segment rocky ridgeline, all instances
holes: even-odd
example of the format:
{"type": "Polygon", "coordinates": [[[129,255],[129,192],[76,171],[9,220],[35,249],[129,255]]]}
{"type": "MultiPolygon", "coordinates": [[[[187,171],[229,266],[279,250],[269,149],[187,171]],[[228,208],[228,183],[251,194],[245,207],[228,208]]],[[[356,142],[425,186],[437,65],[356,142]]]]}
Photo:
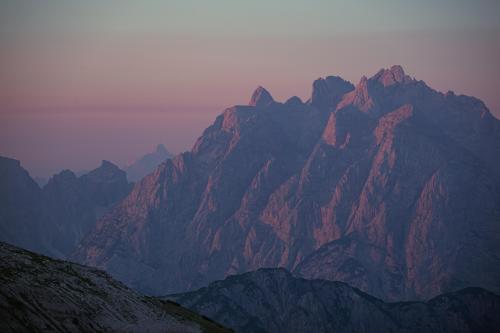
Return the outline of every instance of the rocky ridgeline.
{"type": "Polygon", "coordinates": [[[138,183],[123,201],[100,219],[73,256],[75,260],[104,269],[128,285],[151,294],[162,294],[192,290],[229,275],[267,267],[284,267],[305,277],[344,281],[366,292],[386,300],[404,300],[427,299],[436,295],[470,286],[477,286],[500,292],[500,123],[479,99],[449,92],[444,94],[407,75],[399,65],[380,71],[370,78],[363,77],[356,86],[336,76],[315,80],[311,99],[303,104],[297,97],[283,103],[275,102],[270,93],[261,87],[254,93],[249,106],[235,106],[226,110],[205,130],[192,149],[165,162],[138,183]]]}
{"type": "Polygon", "coordinates": [[[500,326],[500,318],[496,315],[500,310],[500,297],[481,288],[469,288],[442,295],[425,302],[411,302],[387,303],[366,294],[344,283],[321,280],[309,280],[295,277],[283,269],[260,269],[253,272],[228,277],[224,280],[213,282],[207,287],[191,292],[166,297],[194,310],[208,316],[240,333],[258,333],[345,332],[403,332],[407,333],[432,332],[436,333],[459,332],[496,332],[500,326]]]}

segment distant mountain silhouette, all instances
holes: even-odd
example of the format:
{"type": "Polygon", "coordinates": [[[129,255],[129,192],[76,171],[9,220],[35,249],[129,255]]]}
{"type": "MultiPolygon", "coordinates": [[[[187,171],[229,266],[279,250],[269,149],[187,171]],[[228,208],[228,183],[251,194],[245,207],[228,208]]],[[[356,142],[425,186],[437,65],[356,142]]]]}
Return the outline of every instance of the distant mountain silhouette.
{"type": "Polygon", "coordinates": [[[102,268],[129,285],[151,294],[178,292],[200,287],[227,275],[267,267],[281,266],[307,277],[341,280],[385,300],[423,299],[469,286],[480,286],[496,292],[500,291],[500,124],[480,100],[450,92],[443,94],[406,75],[400,66],[392,66],[369,78],[363,77],[356,86],[338,77],[332,76],[314,81],[311,99],[305,103],[294,97],[284,104],[276,102],[264,88],[259,87],[253,95],[249,106],[234,106],[224,111],[196,142],[193,149],[161,164],[155,171],[141,180],[121,203],[100,219],[95,229],[83,240],[73,259],[102,268]]]}
{"type": "Polygon", "coordinates": [[[500,296],[479,288],[469,288],[438,296],[426,302],[385,303],[344,283],[321,280],[308,280],[295,277],[283,269],[261,269],[253,272],[231,276],[222,281],[213,282],[207,287],[191,292],[166,297],[215,320],[242,333],[285,333],[314,332],[318,333],[337,332],[412,332],[416,333],[425,332],[445,333],[450,332],[495,332],[500,325],[500,318],[496,315],[500,310],[500,296]]]}
{"type": "Polygon", "coordinates": [[[157,168],[159,164],[174,156],[169,152],[167,150],[163,144],[159,144],[154,152],[145,155],[140,158],[128,166],[124,170],[126,171],[128,180],[131,181],[136,182],[138,181],[148,174],[152,172],[157,168]]]}
{"type": "Polygon", "coordinates": [[[132,187],[127,181],[125,173],[113,164],[107,161],[103,161],[101,166],[78,178],[71,170],[65,170],[53,176],[41,190],[29,175],[27,171],[22,168],[19,161],[7,158],[0,157],[0,197],[4,198],[0,201],[0,239],[22,247],[59,258],[64,258],[74,250],[76,245],[89,230],[93,228],[98,218],[128,194],[132,187]]]}
{"type": "Polygon", "coordinates": [[[42,252],[46,249],[39,236],[43,232],[42,203],[42,192],[40,188],[30,176],[28,172],[21,166],[18,160],[0,156],[0,240],[10,242],[17,245],[37,251],[42,252]]]}

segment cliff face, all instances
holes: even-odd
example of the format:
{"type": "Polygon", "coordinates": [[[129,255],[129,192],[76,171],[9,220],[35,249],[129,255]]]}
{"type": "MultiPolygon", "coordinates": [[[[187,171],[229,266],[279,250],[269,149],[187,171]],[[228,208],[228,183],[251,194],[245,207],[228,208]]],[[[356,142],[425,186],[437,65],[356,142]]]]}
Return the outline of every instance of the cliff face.
{"type": "Polygon", "coordinates": [[[70,332],[194,332],[230,332],[225,328],[173,303],[166,302],[143,296],[114,280],[106,273],[95,269],[63,261],[55,260],[0,242],[0,328],[2,332],[22,332],[26,331],[43,332],[47,331],[70,332]]]}
{"type": "Polygon", "coordinates": [[[474,98],[440,93],[406,75],[398,65],[379,72],[370,79],[362,78],[356,87],[336,76],[314,82],[312,98],[307,104],[294,97],[284,104],[277,102],[261,87],[253,95],[250,106],[235,106],[224,111],[197,141],[192,150],[164,163],[135,186],[131,194],[109,213],[102,217],[74,255],[75,259],[104,269],[128,284],[149,293],[162,294],[196,288],[227,275],[265,267],[285,267],[307,277],[341,280],[376,296],[391,300],[426,298],[468,286],[480,286],[500,292],[500,186],[500,122],[492,116],[482,102],[474,98]]]}
{"type": "Polygon", "coordinates": [[[222,281],[213,282],[207,287],[189,293],[166,296],[193,310],[209,316],[240,333],[271,332],[275,333],[312,332],[443,332],[494,332],[500,323],[496,315],[500,308],[500,297],[479,288],[470,288],[447,294],[441,295],[426,302],[386,303],[349,286],[343,283],[320,280],[308,280],[294,277],[284,269],[261,269],[256,271],[239,275],[231,276],[222,281]]]}

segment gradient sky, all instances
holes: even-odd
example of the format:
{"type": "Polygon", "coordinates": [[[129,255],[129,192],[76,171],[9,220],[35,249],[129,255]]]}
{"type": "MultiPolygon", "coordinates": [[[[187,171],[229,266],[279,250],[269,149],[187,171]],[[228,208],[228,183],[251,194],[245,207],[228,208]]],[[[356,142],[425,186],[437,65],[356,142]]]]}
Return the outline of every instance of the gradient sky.
{"type": "Polygon", "coordinates": [[[500,118],[500,0],[464,1],[459,0],[385,1],[296,0],[212,1],[40,0],[0,0],[0,155],[18,158],[32,175],[47,176],[64,168],[76,170],[93,168],[104,158],[121,165],[163,143],[174,153],[189,149],[205,127],[227,106],[246,103],[255,87],[262,84],[280,101],[296,94],[305,100],[310,96],[312,80],[325,75],[339,75],[355,83],[364,75],[371,75],[381,68],[400,63],[408,74],[442,91],[452,90],[481,98],[496,116],[500,118]]]}

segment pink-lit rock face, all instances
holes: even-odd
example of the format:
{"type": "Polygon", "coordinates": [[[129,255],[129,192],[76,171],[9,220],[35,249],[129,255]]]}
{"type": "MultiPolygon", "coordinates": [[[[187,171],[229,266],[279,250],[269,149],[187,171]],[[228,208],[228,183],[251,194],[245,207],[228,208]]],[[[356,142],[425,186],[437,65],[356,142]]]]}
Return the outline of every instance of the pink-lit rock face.
{"type": "Polygon", "coordinates": [[[331,108],[335,106],[340,100],[344,94],[348,92],[353,90],[353,86],[350,82],[346,81],[341,78],[337,76],[329,76],[325,78],[319,78],[313,82],[313,86],[312,95],[310,100],[311,104],[321,108],[331,108]]]}
{"type": "Polygon", "coordinates": [[[409,83],[412,81],[411,77],[405,74],[403,69],[400,65],[396,65],[388,69],[381,69],[372,79],[376,80],[381,83],[385,87],[390,86],[396,84],[404,84],[409,83]]]}
{"type": "Polygon", "coordinates": [[[274,100],[270,93],[264,88],[260,85],[254,92],[249,103],[249,106],[253,106],[260,107],[266,106],[273,102],[274,100]]]}
{"type": "Polygon", "coordinates": [[[473,285],[500,292],[500,203],[500,122],[491,115],[482,102],[472,97],[442,94],[407,76],[398,65],[360,81],[357,88],[335,76],[314,82],[312,100],[303,104],[296,101],[284,104],[273,102],[263,90],[257,90],[251,106],[235,106],[224,111],[196,142],[193,149],[166,162],[136,185],[129,197],[99,221],[97,227],[84,241],[74,256],[75,260],[103,268],[126,283],[149,293],[162,294],[192,289],[230,274],[266,267],[283,266],[303,276],[344,281],[369,293],[390,300],[427,298],[442,292],[473,285]]]}

